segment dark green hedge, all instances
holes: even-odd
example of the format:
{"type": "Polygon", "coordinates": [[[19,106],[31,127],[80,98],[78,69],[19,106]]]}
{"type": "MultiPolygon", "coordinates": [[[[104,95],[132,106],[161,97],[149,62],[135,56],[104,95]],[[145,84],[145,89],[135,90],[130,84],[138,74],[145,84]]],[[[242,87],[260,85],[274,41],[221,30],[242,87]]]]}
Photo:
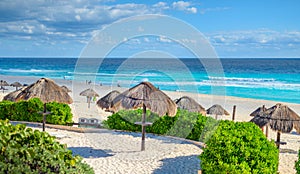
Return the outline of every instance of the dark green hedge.
{"type": "MultiPolygon", "coordinates": [[[[178,110],[176,116],[172,117],[165,116],[161,117],[155,114],[148,111],[146,116],[147,122],[153,122],[152,126],[146,126],[146,132],[150,133],[167,135],[185,138],[198,141],[201,137],[201,134],[206,127],[208,133],[212,125],[210,128],[206,126],[207,121],[215,123],[213,125],[218,122],[213,119],[209,117],[205,117],[196,113],[192,113],[185,110],[178,110]]],[[[141,126],[133,124],[136,122],[140,122],[142,115],[142,109],[136,110],[128,110],[120,111],[110,116],[109,116],[107,120],[103,122],[104,127],[112,129],[124,130],[137,132],[141,131],[141,126]]],[[[206,136],[202,136],[202,138],[206,136]]]]}
{"type": "Polygon", "coordinates": [[[9,123],[8,124],[8,120],[4,121],[0,120],[0,173],[38,173],[42,174],[51,173],[70,173],[75,174],[79,173],[84,174],[94,173],[93,169],[87,164],[82,162],[82,158],[79,156],[72,156],[72,151],[67,149],[65,145],[60,144],[56,141],[54,137],[45,132],[41,132],[37,130],[33,131],[30,127],[26,129],[25,125],[18,125],[14,126],[9,123]]]}
{"type": "Polygon", "coordinates": [[[298,150],[298,159],[295,163],[295,167],[297,174],[300,174],[300,150],[298,150]]]}
{"type": "Polygon", "coordinates": [[[202,172],[205,173],[229,173],[233,174],[248,173],[274,174],[277,173],[278,165],[278,150],[273,142],[268,141],[262,132],[257,126],[252,123],[247,122],[243,122],[221,121],[215,132],[211,137],[206,143],[204,150],[200,156],[202,172]]]}
{"type": "MultiPolygon", "coordinates": [[[[0,119],[5,120],[3,119],[7,119],[13,121],[22,121],[37,122],[41,122],[42,120],[42,115],[38,113],[42,111],[43,111],[43,103],[38,98],[34,98],[27,101],[12,102],[8,101],[4,101],[0,102],[0,119]]],[[[54,102],[50,103],[47,103],[47,110],[51,112],[51,114],[46,116],[46,122],[52,124],[57,124],[64,125],[72,122],[72,115],[70,107],[66,104],[65,104],[54,102]]]]}

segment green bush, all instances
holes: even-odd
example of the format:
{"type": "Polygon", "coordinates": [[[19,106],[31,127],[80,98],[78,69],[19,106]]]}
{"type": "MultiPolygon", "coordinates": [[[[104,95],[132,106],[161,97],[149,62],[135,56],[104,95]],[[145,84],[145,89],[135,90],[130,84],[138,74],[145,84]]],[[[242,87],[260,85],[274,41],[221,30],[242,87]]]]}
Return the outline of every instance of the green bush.
{"type": "MultiPolygon", "coordinates": [[[[42,114],[39,113],[43,111],[43,103],[38,98],[34,98],[27,101],[12,102],[8,101],[4,101],[0,102],[0,119],[8,119],[12,121],[21,121],[38,122],[42,122],[43,118],[42,114]]],[[[51,114],[46,116],[46,123],[64,125],[72,122],[72,115],[70,107],[66,104],[54,102],[50,102],[52,103],[47,103],[47,110],[51,112],[51,114]]]]}
{"type": "MultiPolygon", "coordinates": [[[[160,117],[156,114],[147,111],[146,121],[154,123],[150,126],[146,126],[146,130],[148,133],[161,134],[179,137],[192,139],[193,140],[199,140],[204,127],[208,118],[203,116],[196,113],[192,113],[185,110],[178,110],[176,116],[172,117],[166,116],[160,117]]],[[[108,117],[109,118],[105,121],[103,123],[106,128],[122,130],[132,131],[136,132],[141,131],[141,126],[133,124],[136,122],[140,122],[142,117],[142,109],[136,110],[128,110],[120,111],[108,117]]]]}
{"type": "Polygon", "coordinates": [[[64,125],[72,122],[72,115],[71,108],[66,104],[54,102],[50,102],[52,103],[47,103],[46,107],[49,112],[50,110],[51,114],[47,115],[46,120],[47,123],[56,124],[64,125]]]}
{"type": "Polygon", "coordinates": [[[295,163],[295,167],[297,174],[300,174],[300,150],[298,150],[298,159],[295,163]]]}
{"type": "Polygon", "coordinates": [[[243,122],[221,121],[215,132],[207,142],[203,152],[200,156],[201,166],[203,173],[230,173],[234,174],[247,173],[251,173],[273,174],[277,172],[278,166],[278,150],[274,142],[268,141],[261,131],[257,126],[252,123],[247,122],[243,122]]]}
{"type": "Polygon", "coordinates": [[[42,174],[51,173],[71,173],[75,174],[80,173],[84,174],[87,173],[94,173],[93,169],[87,164],[82,162],[82,158],[79,156],[72,156],[72,151],[67,149],[64,145],[58,143],[55,138],[51,136],[45,132],[41,132],[37,130],[33,131],[30,127],[26,129],[25,125],[18,125],[14,126],[6,121],[0,121],[0,167],[0,173],[38,173],[42,174]]]}

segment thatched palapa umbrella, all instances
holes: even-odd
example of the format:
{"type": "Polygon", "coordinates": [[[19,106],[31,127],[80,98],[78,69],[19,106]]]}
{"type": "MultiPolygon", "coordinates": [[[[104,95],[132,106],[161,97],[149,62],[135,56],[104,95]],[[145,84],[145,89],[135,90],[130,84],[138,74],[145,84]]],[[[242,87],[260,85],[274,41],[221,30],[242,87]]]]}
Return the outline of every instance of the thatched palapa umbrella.
{"type": "Polygon", "coordinates": [[[103,109],[104,108],[107,110],[105,111],[110,111],[111,105],[112,105],[112,101],[120,94],[120,92],[116,90],[109,92],[108,94],[101,98],[97,101],[97,106],[98,106],[103,109]]]}
{"type": "Polygon", "coordinates": [[[5,86],[9,86],[9,85],[6,81],[2,80],[0,80],[0,90],[3,90],[3,94],[5,89],[6,90],[4,87],[5,86]]]}
{"type": "Polygon", "coordinates": [[[220,115],[228,115],[226,116],[231,115],[220,105],[216,104],[210,107],[210,108],[206,110],[206,113],[210,115],[215,115],[215,119],[217,119],[217,116],[220,115]]]}
{"type": "Polygon", "coordinates": [[[99,94],[92,89],[90,88],[88,89],[87,89],[81,92],[79,95],[84,96],[88,97],[87,98],[88,106],[89,109],[90,107],[90,102],[93,96],[94,97],[99,97],[99,94]]]}
{"type": "Polygon", "coordinates": [[[175,116],[177,111],[177,107],[175,103],[164,93],[152,85],[151,83],[147,82],[143,82],[125,91],[118,96],[113,100],[112,107],[115,111],[122,109],[132,109],[143,108],[142,123],[138,123],[142,125],[142,140],[141,151],[145,150],[145,126],[149,125],[150,124],[146,122],[146,108],[147,108],[152,112],[156,113],[160,116],[166,115],[171,116],[175,116]]]}
{"type": "Polygon", "coordinates": [[[254,117],[251,121],[261,127],[266,125],[270,125],[270,128],[275,131],[277,131],[277,139],[276,143],[278,148],[280,147],[280,137],[281,133],[288,133],[292,131],[294,127],[299,134],[300,130],[300,117],[294,111],[284,104],[278,103],[265,111],[265,112],[254,117]]]}
{"type": "Polygon", "coordinates": [[[16,92],[18,89],[18,87],[22,87],[23,85],[22,84],[18,82],[13,82],[15,83],[10,84],[10,86],[16,87],[16,92]]]}
{"type": "Polygon", "coordinates": [[[61,87],[56,84],[53,80],[46,78],[40,78],[36,83],[32,84],[18,94],[16,98],[16,101],[23,100],[28,100],[32,98],[39,98],[44,104],[44,109],[43,116],[44,114],[43,121],[43,132],[45,129],[45,123],[46,119],[45,115],[47,114],[46,109],[46,103],[57,101],[55,102],[70,104],[74,101],[72,99],[68,94],[68,93],[61,89],[61,87]]]}
{"type": "Polygon", "coordinates": [[[177,106],[181,109],[184,109],[189,111],[190,112],[197,112],[205,116],[206,115],[206,111],[204,107],[203,107],[192,98],[187,96],[184,96],[182,97],[177,100],[176,101],[177,106]]]}

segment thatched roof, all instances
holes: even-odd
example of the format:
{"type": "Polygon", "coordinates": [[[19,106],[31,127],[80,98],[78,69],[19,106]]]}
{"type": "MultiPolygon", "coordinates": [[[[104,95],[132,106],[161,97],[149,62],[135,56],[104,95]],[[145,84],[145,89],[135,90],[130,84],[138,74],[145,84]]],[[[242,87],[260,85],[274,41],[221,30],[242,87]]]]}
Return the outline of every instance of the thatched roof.
{"type": "Polygon", "coordinates": [[[81,96],[94,97],[99,97],[99,94],[92,89],[90,88],[88,89],[87,89],[81,92],[80,94],[81,96]]]}
{"type": "Polygon", "coordinates": [[[9,86],[9,85],[6,81],[2,80],[0,80],[0,86],[9,86]]]}
{"type": "Polygon", "coordinates": [[[261,128],[268,124],[269,123],[269,119],[266,117],[265,117],[262,115],[258,116],[260,115],[257,115],[255,116],[249,121],[255,123],[257,125],[261,128]]]}
{"type": "Polygon", "coordinates": [[[103,108],[108,109],[111,107],[112,102],[120,93],[119,91],[115,90],[108,93],[108,94],[101,98],[97,101],[97,106],[98,106],[103,109],[103,108]]]}
{"type": "Polygon", "coordinates": [[[293,128],[297,128],[296,129],[300,127],[300,117],[292,110],[287,106],[279,103],[274,106],[268,109],[270,113],[270,125],[271,129],[285,133],[291,132],[293,128]]]}
{"type": "Polygon", "coordinates": [[[254,116],[252,117],[259,115],[260,115],[266,111],[267,110],[264,105],[263,106],[258,108],[250,114],[250,116],[254,116]]]}
{"type": "Polygon", "coordinates": [[[63,86],[60,87],[67,92],[72,92],[69,88],[63,85],[63,86]]]}
{"type": "Polygon", "coordinates": [[[203,114],[201,115],[206,115],[206,111],[204,107],[203,107],[192,98],[191,98],[187,96],[184,96],[180,98],[176,101],[177,106],[181,109],[184,109],[189,111],[190,112],[197,112],[203,114]]]}
{"type": "Polygon", "coordinates": [[[282,133],[287,133],[291,132],[294,127],[296,129],[299,134],[300,132],[300,117],[294,111],[284,104],[278,103],[265,111],[265,112],[254,117],[251,121],[258,125],[258,126],[262,127],[267,124],[269,124],[272,130],[277,131],[284,132],[282,133]]]}
{"type": "Polygon", "coordinates": [[[210,107],[210,108],[206,110],[206,113],[210,115],[231,115],[220,105],[216,104],[210,107]]]}
{"type": "Polygon", "coordinates": [[[142,107],[144,102],[145,107],[151,111],[161,116],[166,115],[166,114],[170,116],[175,116],[177,111],[177,105],[164,93],[152,85],[151,83],[147,82],[143,82],[139,84],[122,93],[114,99],[112,105],[112,109],[115,111],[122,109],[136,109],[142,107]]]}
{"type": "Polygon", "coordinates": [[[11,84],[9,85],[15,87],[19,87],[24,86],[22,84],[18,82],[15,82],[11,84]]]}
{"type": "Polygon", "coordinates": [[[24,87],[20,89],[15,91],[11,92],[5,96],[4,95],[3,100],[6,100],[15,102],[18,95],[28,87],[24,87]]]}
{"type": "Polygon", "coordinates": [[[28,100],[32,98],[40,98],[40,100],[44,103],[46,103],[56,101],[56,102],[65,103],[69,104],[73,102],[72,98],[68,95],[68,93],[61,89],[61,87],[56,84],[53,80],[46,78],[40,78],[36,83],[32,84],[18,94],[16,98],[16,101],[23,100],[28,100]]]}

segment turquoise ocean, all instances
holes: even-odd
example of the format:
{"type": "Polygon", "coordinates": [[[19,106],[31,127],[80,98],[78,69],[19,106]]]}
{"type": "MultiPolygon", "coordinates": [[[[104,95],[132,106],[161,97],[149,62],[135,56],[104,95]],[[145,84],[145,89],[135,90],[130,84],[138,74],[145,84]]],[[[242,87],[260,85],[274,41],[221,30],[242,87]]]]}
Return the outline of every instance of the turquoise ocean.
{"type": "Polygon", "coordinates": [[[288,102],[300,104],[300,59],[274,59],[266,58],[232,59],[226,58],[218,60],[209,66],[198,59],[181,58],[183,59],[135,58],[126,59],[120,58],[92,59],[64,58],[0,58],[0,75],[15,76],[22,76],[45,77],[56,79],[62,79],[82,81],[90,81],[97,85],[115,85],[119,84],[123,87],[130,87],[135,85],[142,81],[148,81],[163,90],[192,92],[193,93],[211,94],[233,96],[247,98],[271,100],[281,102],[288,102]]]}

